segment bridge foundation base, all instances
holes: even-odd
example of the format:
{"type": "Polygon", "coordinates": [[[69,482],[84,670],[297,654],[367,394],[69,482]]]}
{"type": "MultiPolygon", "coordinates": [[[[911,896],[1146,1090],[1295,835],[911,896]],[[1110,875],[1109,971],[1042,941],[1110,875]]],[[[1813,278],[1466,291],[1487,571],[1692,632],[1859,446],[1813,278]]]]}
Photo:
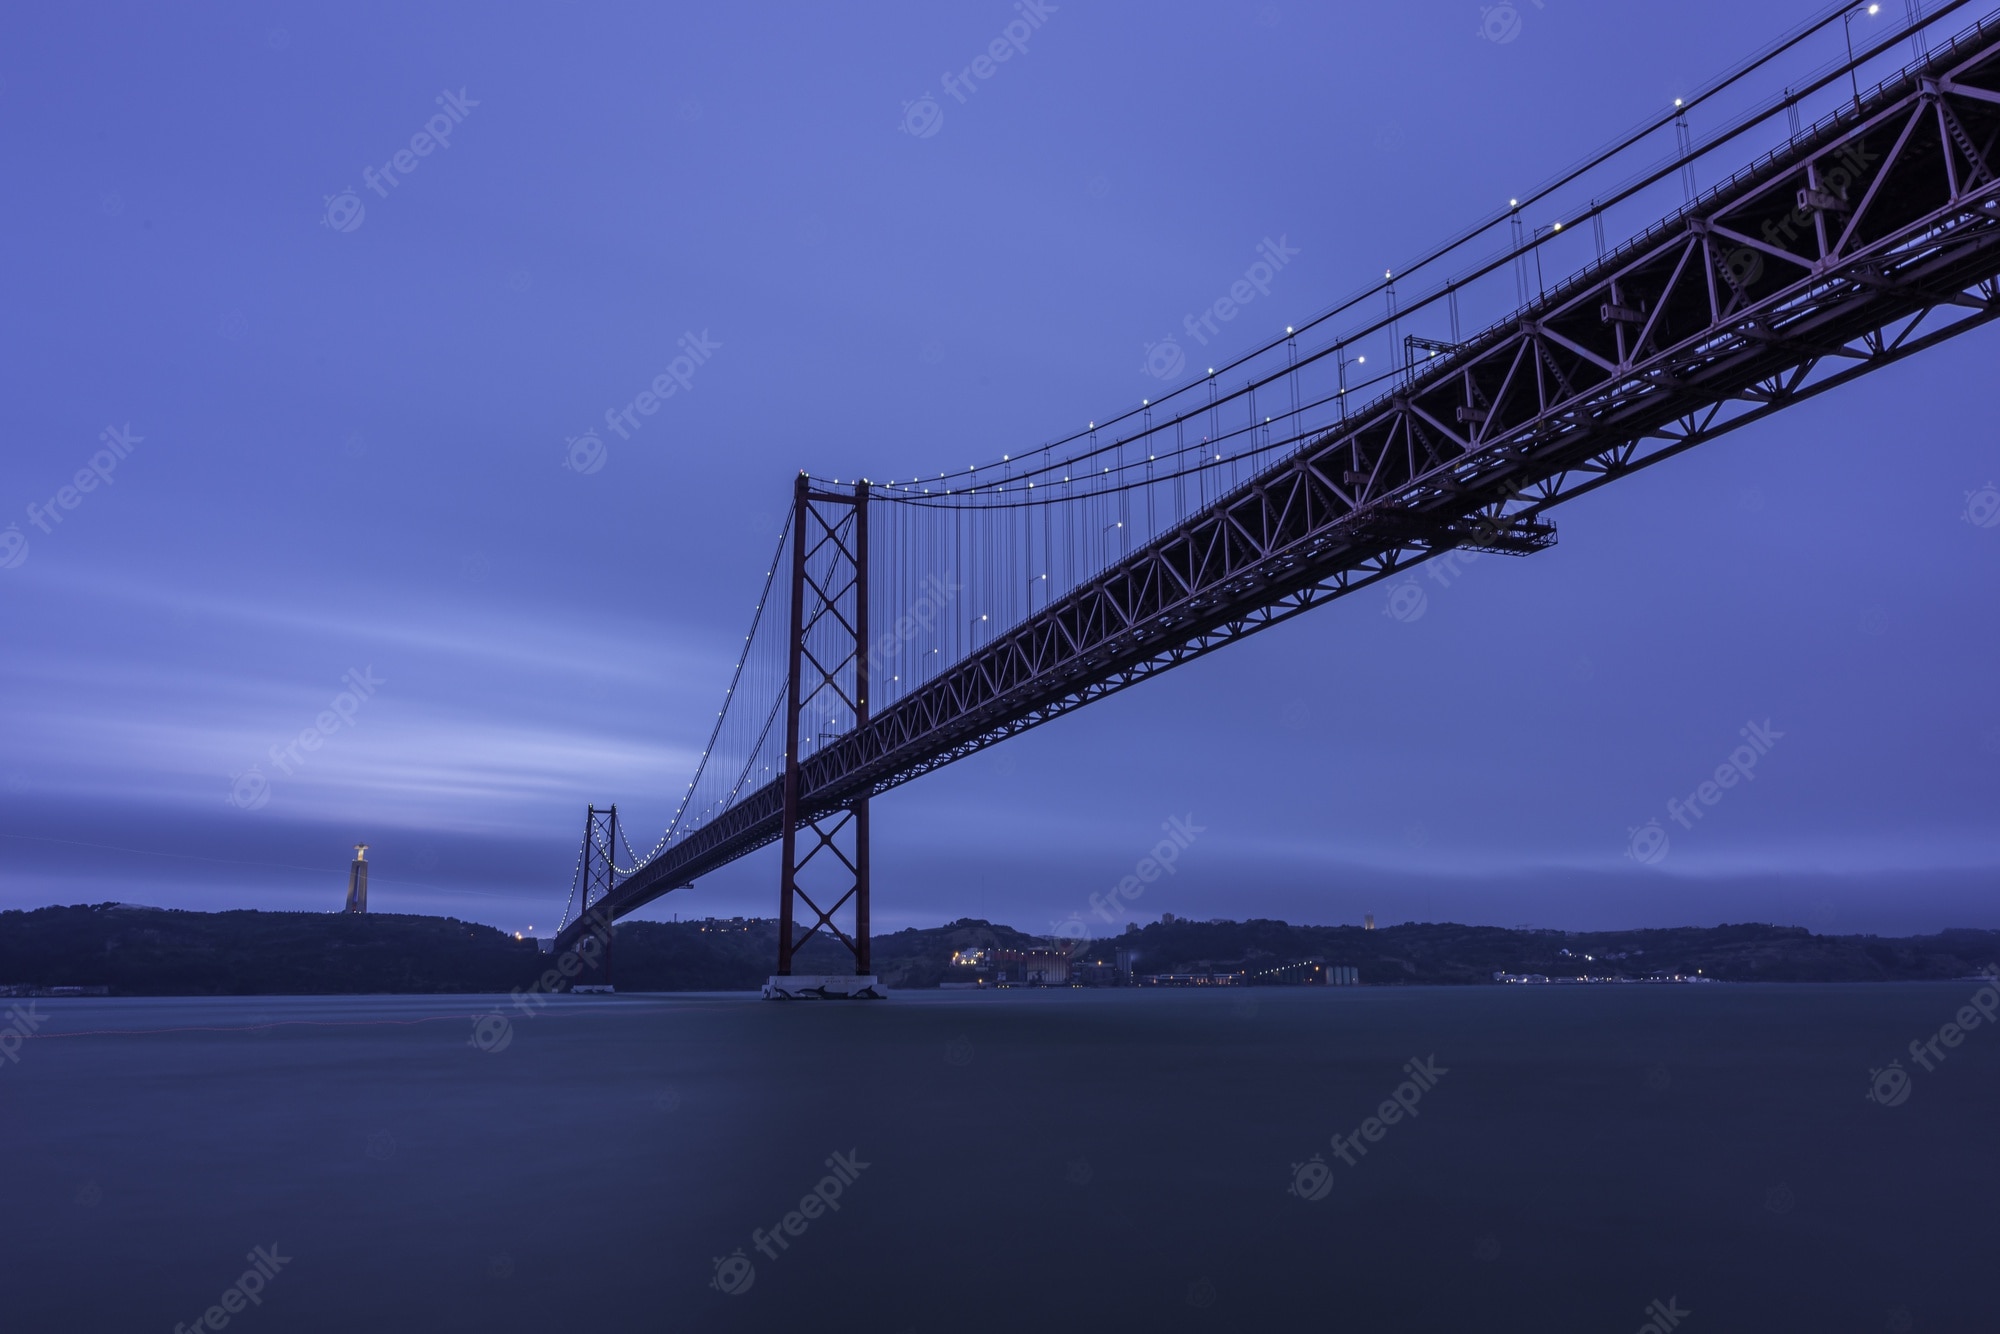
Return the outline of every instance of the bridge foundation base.
{"type": "Polygon", "coordinates": [[[782,1000],[813,999],[887,999],[887,990],[873,974],[865,975],[771,975],[763,986],[762,994],[765,999],[782,1000]]]}

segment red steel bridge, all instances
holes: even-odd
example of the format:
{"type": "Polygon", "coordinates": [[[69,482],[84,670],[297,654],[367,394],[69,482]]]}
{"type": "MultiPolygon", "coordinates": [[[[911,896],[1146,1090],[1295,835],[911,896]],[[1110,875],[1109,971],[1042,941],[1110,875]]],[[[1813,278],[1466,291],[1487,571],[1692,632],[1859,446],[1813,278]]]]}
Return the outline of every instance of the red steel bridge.
{"type": "Polygon", "coordinates": [[[1552,508],[1984,324],[2000,313],[2000,13],[1967,26],[1964,3],[1906,3],[1903,16],[1847,5],[1824,11],[1603,151],[1380,282],[1225,364],[1194,366],[1173,340],[1147,350],[1162,392],[1066,438],[925,478],[844,481],[801,475],[713,734],[667,831],[648,852],[631,846],[613,808],[591,808],[557,948],[771,842],[781,843],[779,975],[791,975],[795,950],[822,932],[847,947],[857,975],[869,975],[869,800],[950,762],[1457,547],[1526,555],[1553,544],[1552,508]],[[1652,222],[1607,250],[1606,222],[1652,222]],[[1752,90],[1788,71],[1797,81],[1773,97],[1752,90]]]}

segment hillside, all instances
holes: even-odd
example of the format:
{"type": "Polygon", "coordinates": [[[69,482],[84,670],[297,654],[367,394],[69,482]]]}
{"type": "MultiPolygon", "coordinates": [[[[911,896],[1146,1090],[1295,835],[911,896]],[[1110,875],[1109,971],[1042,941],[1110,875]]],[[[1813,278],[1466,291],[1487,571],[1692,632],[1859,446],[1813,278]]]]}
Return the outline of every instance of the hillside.
{"type": "Polygon", "coordinates": [[[1278,921],[1253,919],[1245,922],[1161,922],[1088,947],[1085,956],[1111,962],[1118,950],[1132,950],[1135,972],[1181,972],[1240,965],[1251,972],[1310,955],[1357,968],[1363,985],[1489,983],[1495,971],[1547,975],[1640,978],[1662,972],[1696,973],[1722,981],[1755,982],[1915,980],[1963,976],[2000,960],[2000,932],[1961,929],[1922,937],[1815,936],[1804,928],[1755,924],[1581,933],[1409,922],[1381,928],[1295,926],[1278,921]]]}
{"type": "MultiPolygon", "coordinates": [[[[1165,921],[1076,948],[1077,959],[1115,963],[1122,952],[1138,973],[1262,971],[1312,956],[1357,969],[1362,984],[1491,984],[1494,972],[1630,978],[1675,971],[1740,982],[1921,980],[1960,977],[2000,962],[2000,931],[1958,930],[1920,937],[1816,936],[1801,928],[1755,924],[1589,933],[1416,923],[1380,928],[1303,926],[1258,919],[1242,922],[1165,921]]],[[[553,961],[536,946],[486,926],[452,919],[385,914],[192,912],[106,904],[0,912],[0,986],[103,986],[124,995],[201,995],[502,992],[532,985],[553,961]]],[[[617,927],[613,978],[622,991],[752,990],[775,966],[777,922],[767,918],[626,923],[617,927]]],[[[892,988],[930,988],[946,977],[954,951],[971,948],[1027,949],[1050,943],[1003,925],[965,918],[940,927],[898,931],[873,938],[874,969],[892,988]]],[[[821,938],[799,953],[795,972],[841,972],[850,966],[838,944],[821,938]]]]}

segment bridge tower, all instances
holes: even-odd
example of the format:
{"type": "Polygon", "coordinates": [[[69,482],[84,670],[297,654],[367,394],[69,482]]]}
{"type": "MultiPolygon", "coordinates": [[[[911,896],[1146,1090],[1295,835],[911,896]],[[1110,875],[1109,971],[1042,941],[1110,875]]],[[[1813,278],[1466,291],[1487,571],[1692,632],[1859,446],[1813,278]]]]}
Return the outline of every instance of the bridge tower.
{"type": "Polygon", "coordinates": [[[609,808],[588,807],[582,854],[577,922],[601,940],[601,953],[587,966],[588,974],[580,972],[572,983],[572,991],[612,991],[612,937],[610,909],[607,903],[618,881],[614,855],[619,839],[617,806],[614,802],[609,808]],[[598,905],[599,922],[590,914],[593,903],[598,905]]]}
{"type": "Polygon", "coordinates": [[[870,961],[869,795],[865,789],[842,805],[809,814],[804,748],[811,741],[816,751],[866,728],[870,720],[868,568],[868,482],[857,481],[850,491],[816,490],[804,472],[795,481],[791,563],[780,883],[779,967],[763,989],[768,999],[881,997],[870,961]],[[852,975],[794,976],[795,954],[823,930],[838,941],[853,958],[852,975]],[[814,919],[801,932],[801,905],[814,919]],[[850,926],[844,931],[837,920],[845,908],[850,926]]]}

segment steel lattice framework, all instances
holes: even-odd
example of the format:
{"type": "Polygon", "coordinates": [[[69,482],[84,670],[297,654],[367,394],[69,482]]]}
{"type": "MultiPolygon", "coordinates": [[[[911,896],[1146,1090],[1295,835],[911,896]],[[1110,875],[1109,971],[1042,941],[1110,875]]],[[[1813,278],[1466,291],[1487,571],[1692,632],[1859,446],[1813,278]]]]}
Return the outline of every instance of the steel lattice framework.
{"type": "Polygon", "coordinates": [[[870,725],[868,638],[868,485],[860,482],[850,493],[817,492],[803,472],[796,480],[794,498],[785,773],[777,782],[780,802],[778,836],[782,842],[778,975],[791,975],[794,952],[824,928],[853,954],[857,975],[870,971],[869,785],[851,788],[842,802],[829,807],[808,801],[800,721],[819,695],[829,696],[852,714],[857,731],[870,725]],[[797,902],[811,910],[816,920],[800,937],[794,928],[797,902]],[[835,919],[843,908],[851,908],[852,934],[842,930],[835,919]],[[820,866],[816,888],[804,875],[816,860],[820,866]],[[809,835],[802,855],[799,834],[809,835]],[[824,907],[813,897],[815,890],[828,904],[824,907]]]}
{"type": "Polygon", "coordinates": [[[1042,610],[795,767],[795,790],[770,782],[621,882],[607,901],[621,915],[810,822],[1457,546],[1527,555],[1554,541],[1546,510],[1991,321],[2000,311],[2000,198],[1992,156],[2000,131],[2000,34],[1988,20],[1872,96],[1727,181],[1506,321],[1426,362],[1392,393],[1042,610]]]}

